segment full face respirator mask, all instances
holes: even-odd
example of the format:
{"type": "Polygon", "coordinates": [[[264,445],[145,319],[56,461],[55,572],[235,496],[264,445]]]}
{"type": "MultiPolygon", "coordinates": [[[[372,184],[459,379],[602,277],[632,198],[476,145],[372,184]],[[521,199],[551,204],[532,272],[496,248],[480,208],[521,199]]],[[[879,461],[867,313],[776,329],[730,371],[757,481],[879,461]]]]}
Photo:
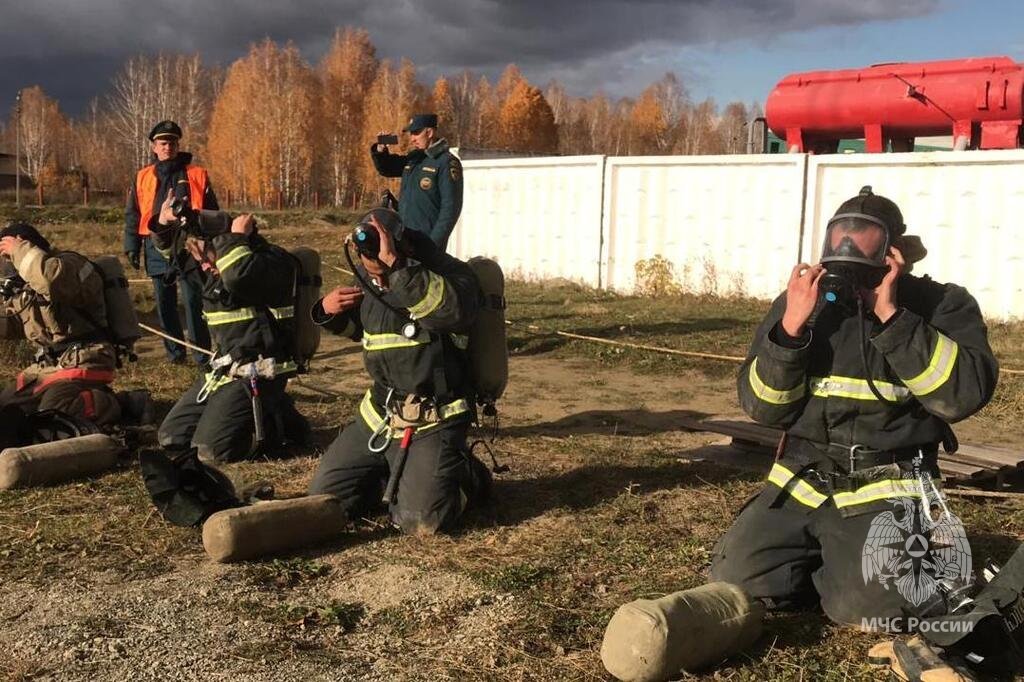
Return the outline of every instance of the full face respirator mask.
{"type": "Polygon", "coordinates": [[[828,223],[820,261],[825,270],[818,287],[826,304],[837,304],[851,309],[855,307],[861,290],[870,290],[878,287],[889,269],[886,259],[893,239],[905,231],[901,213],[895,203],[888,199],[874,194],[870,186],[865,186],[857,196],[843,203],[828,223]]]}

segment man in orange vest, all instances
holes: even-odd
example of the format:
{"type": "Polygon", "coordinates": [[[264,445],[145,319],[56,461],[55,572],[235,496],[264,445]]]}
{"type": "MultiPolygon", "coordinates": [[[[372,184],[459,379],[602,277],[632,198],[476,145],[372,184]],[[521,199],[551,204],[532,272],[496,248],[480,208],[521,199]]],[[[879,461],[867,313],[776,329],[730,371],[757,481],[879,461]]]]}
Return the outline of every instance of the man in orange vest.
{"type": "MultiPolygon", "coordinates": [[[[198,209],[220,210],[205,168],[192,164],[192,154],[178,151],[182,129],[173,121],[165,120],[156,124],[149,134],[155,161],[139,171],[127,197],[124,244],[125,255],[135,269],[139,269],[143,253],[146,273],[152,278],[160,324],[169,335],[182,339],[183,333],[177,311],[177,281],[180,281],[185,306],[185,314],[190,340],[197,345],[208,349],[210,345],[209,331],[203,318],[201,293],[188,284],[185,277],[178,277],[184,268],[193,267],[191,260],[169,261],[161,255],[150,237],[151,222],[157,220],[160,204],[170,190],[179,198],[187,197],[192,207],[198,209]]],[[[179,344],[164,340],[164,346],[171,362],[180,363],[186,360],[186,349],[179,344]]],[[[202,364],[207,360],[206,356],[196,353],[196,362],[202,364]]]]}

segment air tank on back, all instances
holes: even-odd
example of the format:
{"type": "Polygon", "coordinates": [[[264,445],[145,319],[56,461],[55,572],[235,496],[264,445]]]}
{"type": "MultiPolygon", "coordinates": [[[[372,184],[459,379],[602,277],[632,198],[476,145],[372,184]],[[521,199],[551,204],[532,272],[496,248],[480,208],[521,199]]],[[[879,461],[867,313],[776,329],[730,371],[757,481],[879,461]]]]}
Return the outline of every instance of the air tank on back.
{"type": "Polygon", "coordinates": [[[766,104],[768,127],[786,142],[789,152],[834,153],[839,140],[864,138],[867,152],[912,151],[915,137],[952,136],[955,149],[1011,149],[1021,147],[1021,126],[1024,115],[1024,68],[1007,57],[986,57],[932,62],[879,64],[859,69],[798,73],[784,77],[769,94],[766,104]]]}

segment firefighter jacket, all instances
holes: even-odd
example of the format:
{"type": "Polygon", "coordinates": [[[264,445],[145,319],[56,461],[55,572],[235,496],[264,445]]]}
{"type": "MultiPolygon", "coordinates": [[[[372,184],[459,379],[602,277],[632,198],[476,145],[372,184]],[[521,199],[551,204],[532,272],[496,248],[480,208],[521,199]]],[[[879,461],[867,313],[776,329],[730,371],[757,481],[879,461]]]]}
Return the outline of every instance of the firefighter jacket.
{"type": "MultiPolygon", "coordinates": [[[[241,364],[252,362],[262,357],[276,359],[277,376],[293,374],[297,369],[294,359],[295,330],[294,321],[294,302],[297,268],[294,258],[286,251],[256,234],[247,235],[227,233],[214,237],[212,243],[217,256],[213,267],[203,267],[192,258],[182,274],[202,293],[204,318],[208,324],[215,358],[230,357],[233,362],[241,364]]],[[[170,257],[182,238],[178,230],[169,229],[153,233],[155,242],[165,257],[170,257]]]]}
{"type": "Polygon", "coordinates": [[[127,255],[143,253],[147,274],[152,276],[165,275],[170,265],[160,257],[155,246],[145,239],[149,236],[159,213],[159,209],[169,190],[174,190],[177,197],[188,196],[190,204],[194,209],[219,210],[219,206],[205,169],[191,163],[192,155],[184,152],[167,161],[150,164],[138,171],[135,181],[128,192],[125,216],[124,251],[127,255]]]}
{"type": "MultiPolygon", "coordinates": [[[[405,264],[390,273],[387,290],[376,291],[395,310],[391,309],[370,292],[365,292],[360,308],[333,315],[324,313],[321,300],[313,307],[313,320],[330,331],[363,343],[365,367],[374,383],[368,396],[379,415],[390,391],[397,400],[412,395],[432,399],[443,419],[470,412],[473,395],[471,371],[467,354],[468,333],[480,307],[480,287],[475,275],[466,263],[443,252],[424,234],[407,230],[403,239],[411,244],[418,260],[406,259],[405,264]],[[407,338],[401,331],[411,321],[415,322],[418,332],[414,338],[407,338]]],[[[365,270],[357,264],[363,279],[374,286],[365,270]]],[[[373,420],[367,413],[365,402],[360,411],[371,425],[373,420]]]]}
{"type": "Polygon", "coordinates": [[[446,249],[448,239],[460,216],[463,199],[463,181],[461,161],[450,152],[448,142],[443,138],[436,141],[425,150],[414,149],[406,155],[395,155],[385,151],[378,152],[375,145],[371,146],[371,157],[378,172],[385,177],[401,177],[398,211],[405,226],[429,235],[442,251],[446,249]]]}
{"type": "MultiPolygon", "coordinates": [[[[817,460],[832,460],[827,466],[850,474],[844,453],[855,444],[866,451],[934,453],[949,431],[949,425],[979,411],[993,396],[999,368],[988,342],[986,327],[976,300],[962,287],[904,274],[898,281],[899,310],[885,325],[867,313],[862,328],[859,315],[842,313],[836,305],[825,305],[818,310],[802,339],[791,339],[780,327],[786,303],[785,294],[779,297],[758,329],[738,378],[738,394],[744,410],[757,422],[787,430],[787,446],[768,479],[783,488],[801,477],[800,470],[817,460]],[[867,343],[867,369],[884,401],[878,400],[869,387],[861,350],[861,331],[867,343]]],[[[805,501],[822,504],[826,492],[811,482],[813,490],[804,487],[805,501]]],[[[881,485],[875,493],[883,496],[894,492],[881,485]]]]}
{"type": "Polygon", "coordinates": [[[113,382],[117,356],[108,338],[102,276],[95,265],[83,256],[73,252],[48,252],[24,240],[12,252],[13,266],[27,284],[22,292],[3,302],[3,315],[17,315],[26,338],[38,346],[37,361],[17,376],[18,390],[39,379],[33,390],[40,390],[53,382],[63,380],[81,380],[105,383],[113,382]]]}

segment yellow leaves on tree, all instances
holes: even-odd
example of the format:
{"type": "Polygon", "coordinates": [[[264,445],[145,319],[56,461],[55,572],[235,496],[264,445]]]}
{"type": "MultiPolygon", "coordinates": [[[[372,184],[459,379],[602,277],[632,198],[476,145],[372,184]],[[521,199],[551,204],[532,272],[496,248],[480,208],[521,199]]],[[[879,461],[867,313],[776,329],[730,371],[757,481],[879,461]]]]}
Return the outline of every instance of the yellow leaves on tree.
{"type": "Polygon", "coordinates": [[[323,86],[322,96],[325,152],[324,167],[328,181],[324,184],[335,204],[341,204],[356,192],[359,169],[366,154],[366,141],[362,136],[364,126],[365,96],[373,83],[379,64],[374,47],[367,32],[361,29],[345,28],[336,32],[330,47],[320,64],[320,74],[323,86]]]}
{"type": "MultiPolygon", "coordinates": [[[[448,127],[456,118],[455,105],[449,80],[442,76],[436,80],[431,97],[431,110],[436,113],[440,121],[444,121],[448,127]]],[[[448,138],[450,143],[454,145],[460,144],[457,140],[453,140],[449,132],[448,138]]]]}
{"type": "Polygon", "coordinates": [[[660,103],[658,102],[655,90],[651,87],[644,91],[636,102],[630,113],[629,122],[632,135],[630,150],[631,154],[656,154],[661,151],[669,128],[669,124],[660,103]]]}
{"type": "Polygon", "coordinates": [[[405,126],[412,115],[424,109],[429,102],[424,88],[417,82],[415,68],[411,61],[403,60],[399,69],[395,70],[387,60],[381,63],[371,86],[365,97],[365,112],[362,130],[363,149],[361,158],[360,179],[364,187],[375,193],[387,186],[397,190],[397,184],[386,180],[378,175],[369,154],[369,146],[381,131],[397,133],[405,126]]]}
{"type": "MultiPolygon", "coordinates": [[[[46,95],[40,85],[22,89],[20,127],[22,159],[21,172],[29,176],[36,182],[44,179],[44,173],[51,179],[56,175],[66,155],[66,146],[69,136],[69,123],[60,110],[57,102],[46,95]]],[[[12,112],[11,130],[14,131],[17,120],[12,112]]]]}
{"type": "Polygon", "coordinates": [[[515,84],[501,107],[498,122],[499,140],[502,147],[515,150],[539,153],[555,153],[558,148],[558,131],[551,108],[539,89],[531,85],[524,79],[515,84]]]}
{"type": "Polygon", "coordinates": [[[263,206],[271,205],[279,194],[287,204],[296,203],[311,189],[316,137],[321,110],[318,80],[292,43],[281,47],[268,39],[251,47],[249,54],[232,65],[214,108],[209,135],[209,163],[215,182],[244,200],[263,206]]]}

